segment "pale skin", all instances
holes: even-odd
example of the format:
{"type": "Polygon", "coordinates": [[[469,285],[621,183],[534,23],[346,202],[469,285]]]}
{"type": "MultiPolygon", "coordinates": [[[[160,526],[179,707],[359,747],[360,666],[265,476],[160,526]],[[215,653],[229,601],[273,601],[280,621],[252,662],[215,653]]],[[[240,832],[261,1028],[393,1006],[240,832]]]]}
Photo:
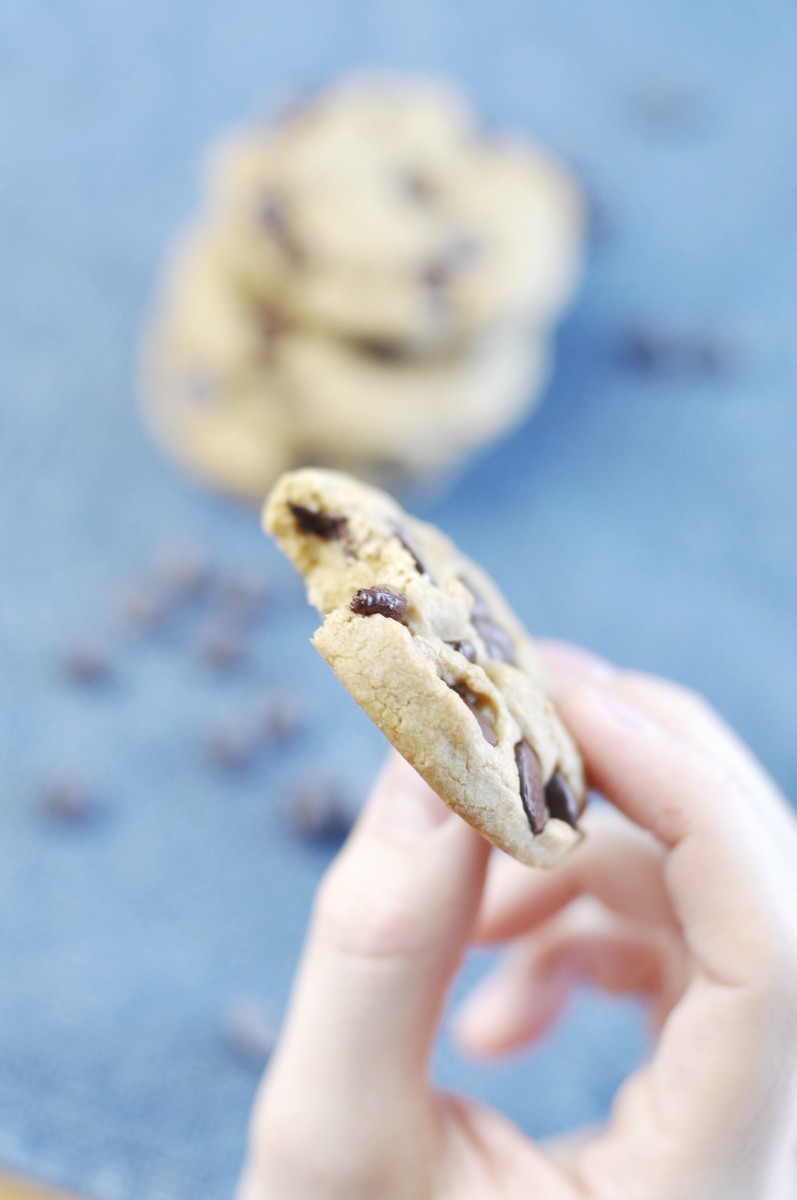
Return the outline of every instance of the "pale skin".
{"type": "Polygon", "coordinates": [[[446,807],[396,755],[390,758],[351,837],[320,886],[283,1033],[258,1095],[238,1200],[633,1200],[794,1200],[797,1195],[797,823],[777,788],[739,740],[699,696],[654,677],[622,671],[573,647],[551,644],[543,649],[556,686],[559,708],[581,747],[593,785],[611,804],[594,807],[585,821],[588,836],[559,866],[547,872],[532,870],[498,854],[446,807]],[[606,1126],[551,1145],[536,1143],[495,1110],[436,1091],[428,1080],[427,1061],[446,990],[469,943],[506,943],[505,956],[454,1016],[454,1033],[465,1051],[488,1057],[531,1043],[553,1021],[580,980],[617,994],[642,993],[648,1000],[656,1040],[650,1058],[620,1088],[606,1126]]]}

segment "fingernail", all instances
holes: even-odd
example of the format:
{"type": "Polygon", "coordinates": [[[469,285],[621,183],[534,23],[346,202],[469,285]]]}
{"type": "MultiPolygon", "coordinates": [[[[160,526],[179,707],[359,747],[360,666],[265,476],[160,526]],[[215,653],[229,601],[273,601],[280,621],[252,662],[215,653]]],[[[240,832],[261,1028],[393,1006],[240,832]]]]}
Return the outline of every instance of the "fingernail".
{"type": "Polygon", "coordinates": [[[374,790],[369,805],[369,814],[375,825],[388,833],[413,836],[430,832],[436,829],[452,816],[452,812],[424,781],[404,764],[402,770],[391,766],[384,771],[374,790]]]}
{"type": "Polygon", "coordinates": [[[580,647],[564,642],[553,640],[539,640],[537,644],[545,665],[555,678],[565,682],[590,682],[603,683],[612,678],[616,671],[611,663],[597,655],[580,647]]]}
{"type": "Polygon", "coordinates": [[[659,736],[662,732],[661,726],[651,718],[641,709],[611,690],[594,688],[593,693],[593,701],[600,710],[603,716],[608,718],[623,731],[645,736],[659,736]]]}

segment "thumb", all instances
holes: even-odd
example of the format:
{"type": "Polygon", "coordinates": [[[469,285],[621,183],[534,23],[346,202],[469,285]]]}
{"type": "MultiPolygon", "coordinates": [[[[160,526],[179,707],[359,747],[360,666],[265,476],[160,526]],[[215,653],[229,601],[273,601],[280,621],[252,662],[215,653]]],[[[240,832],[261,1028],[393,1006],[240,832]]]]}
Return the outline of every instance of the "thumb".
{"type": "Polygon", "coordinates": [[[349,1127],[357,1127],[360,1137],[377,1116],[383,1127],[388,1113],[405,1113],[424,1089],[426,1059],[447,984],[455,970],[480,904],[489,845],[445,806],[403,759],[391,755],[351,836],[321,884],[284,1032],[266,1085],[274,1104],[286,1102],[301,1084],[304,1121],[311,1102],[328,1138],[331,1122],[344,1138],[349,1127]]]}

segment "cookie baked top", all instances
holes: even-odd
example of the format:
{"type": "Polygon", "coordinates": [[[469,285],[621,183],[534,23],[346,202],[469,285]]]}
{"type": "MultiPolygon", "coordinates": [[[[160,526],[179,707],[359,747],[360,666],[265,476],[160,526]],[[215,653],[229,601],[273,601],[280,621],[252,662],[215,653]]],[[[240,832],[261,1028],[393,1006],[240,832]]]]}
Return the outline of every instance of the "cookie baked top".
{"type": "Polygon", "coordinates": [[[546,691],[544,674],[527,634],[490,579],[436,528],[409,516],[388,495],[337,472],[309,468],[284,475],[272,491],[264,511],[264,524],[305,578],[309,599],[325,618],[312,641],[359,704],[444,801],[497,846],[529,865],[553,865],[580,837],[577,822],[585,802],[584,774],[578,751],[546,691]]]}

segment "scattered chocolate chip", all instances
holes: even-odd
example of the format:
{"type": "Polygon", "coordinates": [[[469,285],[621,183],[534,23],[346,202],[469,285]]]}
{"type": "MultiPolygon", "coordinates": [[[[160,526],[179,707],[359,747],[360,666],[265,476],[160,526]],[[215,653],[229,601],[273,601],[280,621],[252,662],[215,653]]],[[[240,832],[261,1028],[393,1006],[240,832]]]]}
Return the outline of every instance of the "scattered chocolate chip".
{"type": "Polygon", "coordinates": [[[261,616],[269,601],[270,589],[265,580],[254,574],[241,571],[225,576],[219,580],[215,595],[225,621],[230,623],[237,628],[250,625],[261,616]]]}
{"type": "Polygon", "coordinates": [[[652,80],[637,88],[630,96],[630,107],[634,118],[646,131],[658,135],[679,135],[693,132],[703,124],[706,116],[706,108],[702,98],[694,88],[686,84],[660,80],[652,80]]]}
{"type": "Polygon", "coordinates": [[[533,835],[539,834],[544,827],[547,819],[546,798],[539,761],[535,752],[527,740],[523,739],[515,745],[515,758],[518,770],[520,795],[533,835]]]}
{"type": "Polygon", "coordinates": [[[216,671],[231,671],[243,665],[247,658],[248,648],[243,638],[234,630],[223,628],[212,628],[207,630],[200,636],[197,647],[198,656],[204,664],[216,671]]]}
{"type": "Polygon", "coordinates": [[[475,646],[469,641],[465,639],[450,641],[446,643],[472,663],[477,663],[477,652],[475,646]]]}
{"type": "Polygon", "coordinates": [[[736,351],[730,344],[710,335],[668,333],[651,330],[637,330],[628,335],[621,351],[621,360],[634,369],[651,373],[700,375],[713,376],[725,373],[735,365],[736,351]]]}
{"type": "Polygon", "coordinates": [[[305,840],[315,842],[338,843],[344,839],[352,825],[352,817],[347,810],[338,788],[329,779],[319,778],[306,781],[297,787],[288,797],[287,822],[295,834],[305,840]]]}
{"type": "Polygon", "coordinates": [[[87,641],[75,644],[67,649],[62,656],[61,663],[62,674],[68,682],[82,686],[93,687],[106,684],[112,679],[113,673],[109,656],[102,646],[87,641]]]}
{"type": "Polygon", "coordinates": [[[468,581],[463,579],[462,581],[471,593],[473,600],[471,612],[471,622],[483,641],[489,657],[498,661],[502,661],[515,666],[517,662],[514,644],[509,634],[493,620],[484,601],[468,581]]]}
{"type": "Polygon", "coordinates": [[[253,997],[241,996],[231,1000],[224,1014],[222,1024],[222,1037],[229,1051],[245,1065],[260,1069],[264,1066],[274,1048],[277,1035],[277,1021],[271,1008],[253,997]]]}
{"type": "Polygon", "coordinates": [[[66,824],[80,824],[92,818],[95,814],[97,808],[95,794],[85,782],[75,777],[65,776],[51,779],[43,786],[40,796],[40,804],[45,815],[54,821],[66,824]]]}
{"type": "Polygon", "coordinates": [[[377,586],[368,588],[358,589],[350,602],[350,609],[355,613],[367,616],[378,614],[405,624],[409,608],[409,603],[405,594],[383,586],[377,586]]]}
{"type": "Polygon", "coordinates": [[[550,816],[563,821],[575,828],[577,827],[578,805],[570,788],[561,772],[555,771],[545,786],[545,800],[550,816]]]}
{"type": "Polygon", "coordinates": [[[289,503],[289,507],[301,532],[314,535],[326,540],[332,540],[342,538],[346,532],[347,522],[345,517],[336,516],[326,512],[313,510],[299,504],[289,503]]]}
{"type": "Polygon", "coordinates": [[[465,682],[448,685],[462,700],[475,718],[486,741],[493,746],[497,745],[498,740],[494,725],[495,715],[489,700],[473,692],[465,682]]]}
{"type": "Polygon", "coordinates": [[[201,549],[191,545],[165,546],[156,557],[154,569],[156,589],[162,598],[162,602],[171,609],[195,600],[206,592],[212,580],[213,573],[206,555],[201,549]]]}
{"type": "Polygon", "coordinates": [[[289,695],[276,694],[264,699],[258,707],[255,724],[258,735],[267,746],[283,745],[301,732],[305,722],[302,710],[295,698],[289,695]]]}
{"type": "Polygon", "coordinates": [[[303,266],[306,260],[306,255],[304,250],[298,242],[289,222],[287,205],[284,199],[273,194],[269,194],[264,198],[260,208],[260,219],[263,225],[272,235],[279,246],[288,262],[295,267],[303,266]]]}
{"type": "Polygon", "coordinates": [[[256,740],[247,729],[217,728],[209,733],[205,740],[205,750],[207,758],[214,767],[223,772],[238,773],[250,768],[254,761],[257,747],[256,740]]]}
{"type": "Polygon", "coordinates": [[[152,588],[142,585],[127,590],[120,599],[119,608],[123,621],[140,633],[149,634],[158,632],[164,625],[169,613],[169,607],[161,596],[156,594],[152,588]]]}

